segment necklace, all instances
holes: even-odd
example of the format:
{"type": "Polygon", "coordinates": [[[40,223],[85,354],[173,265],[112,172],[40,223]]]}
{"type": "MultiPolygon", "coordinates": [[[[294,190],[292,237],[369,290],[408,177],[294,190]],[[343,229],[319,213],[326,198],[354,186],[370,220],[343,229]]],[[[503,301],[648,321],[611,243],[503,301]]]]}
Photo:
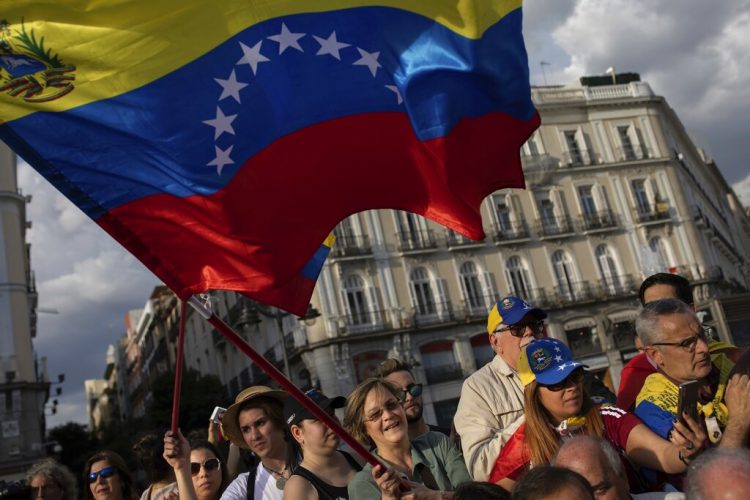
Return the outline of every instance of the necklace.
{"type": "Polygon", "coordinates": [[[264,464],[263,463],[264,468],[273,474],[279,476],[276,480],[276,488],[283,491],[287,480],[283,473],[287,470],[287,464],[285,464],[281,471],[277,471],[271,468],[264,464]]]}

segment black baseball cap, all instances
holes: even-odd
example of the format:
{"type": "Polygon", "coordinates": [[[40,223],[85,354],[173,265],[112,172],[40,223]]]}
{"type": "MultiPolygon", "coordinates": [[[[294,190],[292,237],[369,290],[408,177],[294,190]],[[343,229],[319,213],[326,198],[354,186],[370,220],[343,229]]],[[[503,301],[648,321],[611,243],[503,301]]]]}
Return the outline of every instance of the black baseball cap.
{"type": "MultiPolygon", "coordinates": [[[[318,419],[312,413],[293,397],[289,396],[285,402],[283,412],[284,420],[288,426],[297,425],[303,420],[308,419],[318,419]]],[[[340,396],[332,398],[328,398],[316,389],[313,389],[304,393],[317,404],[321,409],[325,411],[331,408],[336,409],[344,407],[346,403],[346,399],[340,396]]]]}

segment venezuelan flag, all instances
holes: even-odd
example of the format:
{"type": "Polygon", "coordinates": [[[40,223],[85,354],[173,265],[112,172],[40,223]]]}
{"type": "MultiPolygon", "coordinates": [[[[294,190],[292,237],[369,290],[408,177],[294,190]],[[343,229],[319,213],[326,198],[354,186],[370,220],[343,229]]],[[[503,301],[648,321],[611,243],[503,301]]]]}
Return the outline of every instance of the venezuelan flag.
{"type": "Polygon", "coordinates": [[[353,213],[372,208],[397,208],[421,214],[475,239],[484,237],[478,208],[482,199],[497,188],[524,186],[518,150],[540,121],[530,99],[527,59],[521,32],[521,2],[513,0],[60,0],[53,2],[18,0],[4,4],[0,33],[0,137],[183,298],[208,289],[231,289],[302,315],[329,245],[320,244],[338,221],[353,213]]]}

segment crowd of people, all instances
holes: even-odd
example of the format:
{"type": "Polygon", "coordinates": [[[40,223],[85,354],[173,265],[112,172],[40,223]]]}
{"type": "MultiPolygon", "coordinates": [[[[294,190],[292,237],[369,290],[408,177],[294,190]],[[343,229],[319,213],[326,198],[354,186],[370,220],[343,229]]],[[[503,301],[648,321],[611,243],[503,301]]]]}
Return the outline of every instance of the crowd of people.
{"type": "MultiPolygon", "coordinates": [[[[288,393],[259,385],[242,390],[223,415],[220,426],[210,422],[208,441],[190,442],[180,431],[139,441],[134,448],[151,481],[140,500],[349,499],[611,499],[676,499],[746,498],[750,493],[750,453],[747,442],[750,425],[749,353],[714,338],[695,313],[689,282],[676,274],[658,274],[645,279],[638,294],[643,307],[635,323],[637,354],[624,368],[616,398],[561,341],[546,336],[546,312],[513,295],[500,299],[488,314],[487,331],[494,358],[464,381],[452,428],[441,428],[424,420],[423,385],[417,382],[410,366],[394,358],[381,363],[375,377],[363,381],[346,397],[329,397],[314,388],[305,394],[334,419],[340,409],[345,430],[378,458],[380,464],[374,467],[342,446],[342,439],[288,393]],[[680,385],[695,380],[698,385],[696,408],[680,407],[680,385]],[[215,445],[220,435],[231,444],[226,458],[215,445]],[[242,454],[251,456],[243,473],[242,454]]],[[[138,495],[131,473],[121,456],[105,449],[86,462],[84,497],[95,500],[132,500],[138,495]]],[[[77,497],[76,481],[66,467],[48,459],[30,468],[27,479],[33,499],[69,500],[77,497]]]]}

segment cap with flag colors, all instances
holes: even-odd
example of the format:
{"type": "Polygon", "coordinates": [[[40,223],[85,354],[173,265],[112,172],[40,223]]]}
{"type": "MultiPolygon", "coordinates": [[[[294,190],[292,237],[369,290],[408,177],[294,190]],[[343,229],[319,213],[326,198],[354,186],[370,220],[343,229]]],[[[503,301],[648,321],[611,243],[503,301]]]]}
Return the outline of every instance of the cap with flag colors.
{"type": "Polygon", "coordinates": [[[489,335],[495,333],[499,327],[513,325],[521,321],[526,315],[531,314],[538,319],[544,319],[548,315],[541,309],[533,307],[521,298],[514,296],[506,296],[495,303],[488,314],[487,329],[489,335]]]}
{"type": "Polygon", "coordinates": [[[0,136],[4,141],[183,298],[210,289],[228,289],[303,315],[332,239],[326,239],[336,224],[351,214],[368,209],[391,208],[419,213],[476,240],[484,236],[479,210],[482,199],[496,189],[524,186],[518,149],[540,123],[531,101],[520,0],[278,0],[258,3],[229,0],[61,0],[54,2],[15,0],[4,5],[0,33],[0,136]]]}
{"type": "Polygon", "coordinates": [[[562,381],[577,368],[586,366],[582,363],[574,360],[571,350],[562,342],[553,338],[543,338],[534,340],[522,348],[517,369],[520,380],[524,387],[534,381],[547,385],[555,384],[562,381]]]}

